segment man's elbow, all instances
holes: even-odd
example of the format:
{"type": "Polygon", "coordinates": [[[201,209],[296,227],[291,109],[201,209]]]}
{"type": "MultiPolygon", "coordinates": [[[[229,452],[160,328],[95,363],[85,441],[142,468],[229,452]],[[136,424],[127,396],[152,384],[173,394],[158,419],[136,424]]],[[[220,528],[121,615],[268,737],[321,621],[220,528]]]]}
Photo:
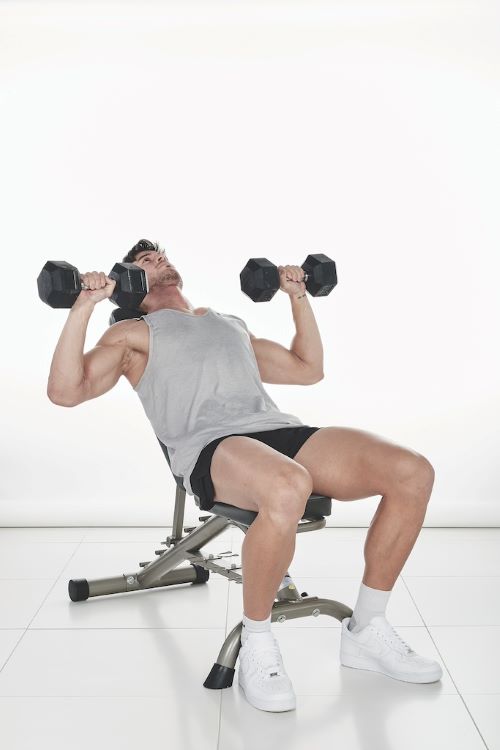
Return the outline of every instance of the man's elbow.
{"type": "Polygon", "coordinates": [[[47,391],[47,396],[52,403],[59,406],[68,407],[72,407],[76,406],[80,402],[66,398],[60,394],[57,394],[48,390],[47,391]]]}
{"type": "Polygon", "coordinates": [[[322,370],[320,373],[314,372],[316,373],[312,373],[306,384],[309,385],[315,384],[319,382],[323,379],[324,379],[324,373],[322,370]]]}

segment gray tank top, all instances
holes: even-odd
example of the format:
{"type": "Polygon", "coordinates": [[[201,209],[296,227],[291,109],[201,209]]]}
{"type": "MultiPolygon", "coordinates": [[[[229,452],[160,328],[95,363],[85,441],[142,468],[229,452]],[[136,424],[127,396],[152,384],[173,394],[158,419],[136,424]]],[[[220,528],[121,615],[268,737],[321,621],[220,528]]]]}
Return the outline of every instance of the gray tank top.
{"type": "Polygon", "coordinates": [[[233,315],[219,313],[209,308],[206,314],[198,316],[171,309],[162,309],[141,317],[149,326],[149,355],[143,375],[135,388],[156,435],[167,448],[172,472],[181,478],[187,493],[194,496],[189,479],[201,451],[212,440],[225,435],[264,431],[304,424],[296,416],[280,411],[263,386],[247,326],[243,320],[233,315]]]}

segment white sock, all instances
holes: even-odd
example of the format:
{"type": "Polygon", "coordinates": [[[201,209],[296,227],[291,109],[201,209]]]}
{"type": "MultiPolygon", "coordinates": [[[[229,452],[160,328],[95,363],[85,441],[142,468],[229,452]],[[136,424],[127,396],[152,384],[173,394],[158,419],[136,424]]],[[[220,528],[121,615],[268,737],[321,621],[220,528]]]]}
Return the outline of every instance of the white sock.
{"type": "Polygon", "coordinates": [[[358,632],[367,625],[374,616],[385,616],[385,611],[390,595],[392,591],[377,590],[369,587],[361,583],[358,598],[350,621],[347,629],[355,633],[358,632]]]}
{"type": "Polygon", "coordinates": [[[249,618],[243,613],[242,624],[241,641],[243,644],[250,635],[257,635],[263,633],[267,633],[271,632],[271,614],[264,620],[253,620],[249,618]]]}

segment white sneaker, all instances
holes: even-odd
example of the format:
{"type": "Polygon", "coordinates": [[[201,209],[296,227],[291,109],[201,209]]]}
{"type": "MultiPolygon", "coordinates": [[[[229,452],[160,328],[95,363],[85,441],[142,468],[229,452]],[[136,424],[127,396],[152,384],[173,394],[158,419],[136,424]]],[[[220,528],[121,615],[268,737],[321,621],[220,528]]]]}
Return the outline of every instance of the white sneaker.
{"type": "Polygon", "coordinates": [[[439,680],[442,675],[442,668],[437,661],[418,655],[396,632],[385,617],[376,616],[371,619],[369,624],[356,633],[348,630],[348,625],[351,618],[345,618],[342,622],[340,657],[341,664],[348,667],[372,671],[376,671],[398,680],[415,683],[431,683],[439,680]]]}
{"type": "Polygon", "coordinates": [[[273,633],[267,632],[256,634],[249,634],[239,650],[238,682],[248,702],[258,709],[270,711],[288,711],[296,708],[296,698],[292,684],[285,670],[277,641],[273,633]]]}

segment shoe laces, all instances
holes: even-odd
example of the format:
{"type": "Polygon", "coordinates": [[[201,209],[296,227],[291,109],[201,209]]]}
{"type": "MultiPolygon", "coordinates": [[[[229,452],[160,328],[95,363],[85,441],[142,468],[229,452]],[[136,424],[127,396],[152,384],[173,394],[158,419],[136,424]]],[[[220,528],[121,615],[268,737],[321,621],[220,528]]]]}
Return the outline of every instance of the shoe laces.
{"type": "Polygon", "coordinates": [[[408,655],[416,653],[409,645],[395,630],[392,625],[386,621],[385,625],[386,627],[385,632],[377,627],[375,629],[389,645],[394,646],[398,652],[408,655]]]}
{"type": "Polygon", "coordinates": [[[257,639],[252,639],[250,646],[258,655],[257,661],[259,669],[264,672],[267,676],[271,677],[280,676],[282,673],[282,658],[278,644],[272,634],[272,641],[267,639],[265,643],[259,642],[255,643],[257,639]]]}

